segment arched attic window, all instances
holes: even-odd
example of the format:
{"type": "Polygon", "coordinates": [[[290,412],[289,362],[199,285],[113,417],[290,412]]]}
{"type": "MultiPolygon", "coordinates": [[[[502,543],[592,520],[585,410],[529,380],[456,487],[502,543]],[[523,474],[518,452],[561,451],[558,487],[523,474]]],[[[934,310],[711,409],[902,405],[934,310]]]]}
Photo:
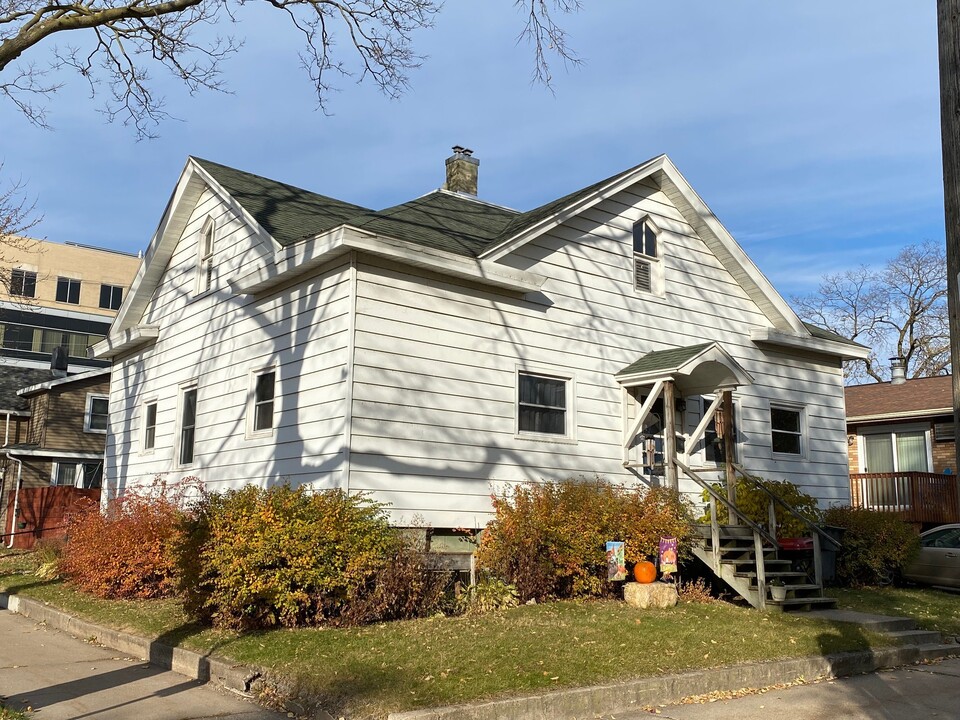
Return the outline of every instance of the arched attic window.
{"type": "Polygon", "coordinates": [[[633,261],[634,287],[636,291],[645,293],[662,294],[662,265],[660,257],[659,230],[648,216],[633,224],[633,261]]]}

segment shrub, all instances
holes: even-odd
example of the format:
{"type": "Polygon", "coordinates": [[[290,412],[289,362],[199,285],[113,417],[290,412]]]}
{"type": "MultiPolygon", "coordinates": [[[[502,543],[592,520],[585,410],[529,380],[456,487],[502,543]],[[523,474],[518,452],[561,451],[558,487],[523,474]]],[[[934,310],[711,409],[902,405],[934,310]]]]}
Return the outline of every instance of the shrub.
{"type": "Polygon", "coordinates": [[[717,601],[712,592],[710,585],[702,578],[697,578],[691,581],[680,582],[677,587],[680,602],[691,604],[709,604],[717,601]]]}
{"type": "Polygon", "coordinates": [[[36,564],[35,575],[41,579],[50,580],[58,578],[61,574],[60,565],[66,542],[65,538],[43,538],[36,543],[34,549],[34,560],[36,564]]]}
{"type": "Polygon", "coordinates": [[[645,491],[620,487],[598,478],[593,480],[568,480],[558,483],[532,483],[515,486],[512,492],[494,497],[495,517],[483,534],[477,556],[480,566],[516,587],[521,600],[600,595],[613,589],[607,578],[605,540],[624,540],[627,562],[636,562],[656,553],[660,537],[669,535],[676,536],[682,545],[692,530],[689,508],[678,493],[662,488],[652,488],[645,491]]]}
{"type": "Polygon", "coordinates": [[[453,578],[453,572],[434,568],[423,549],[409,541],[402,541],[380,570],[359,588],[354,591],[343,610],[339,623],[343,625],[357,625],[396,620],[403,620],[426,617],[443,612],[447,603],[447,590],[453,578]]]}
{"type": "Polygon", "coordinates": [[[399,538],[389,526],[383,505],[336,490],[312,493],[303,486],[295,490],[285,485],[267,489],[250,486],[207,498],[179,539],[180,585],[187,610],[222,627],[241,628],[312,625],[341,614],[397,552],[399,538]]]}
{"type": "Polygon", "coordinates": [[[841,539],[842,547],[837,560],[837,577],[841,583],[853,585],[888,584],[919,549],[919,539],[915,530],[895,514],[845,506],[827,509],[825,516],[826,524],[846,529],[841,539]]]}
{"type": "MultiPolygon", "coordinates": [[[[757,477],[749,479],[738,477],[735,486],[736,490],[737,506],[748,518],[759,525],[766,527],[769,522],[769,496],[757,486],[762,486],[783,500],[809,521],[815,524],[822,522],[823,515],[816,498],[802,491],[792,482],[771,480],[757,477]]],[[[811,531],[803,522],[776,504],[777,534],[780,538],[809,536],[811,531]]],[[[718,521],[723,524],[729,522],[729,514],[725,505],[718,503],[718,521]]],[[[713,487],[722,494],[726,495],[726,488],[718,484],[713,487]]],[[[702,520],[706,523],[710,521],[709,506],[702,520]]],[[[701,497],[705,502],[709,502],[709,494],[704,490],[701,497]]]]}
{"type": "Polygon", "coordinates": [[[507,608],[515,607],[520,603],[517,588],[513,585],[506,583],[498,578],[484,574],[475,585],[468,588],[459,596],[457,604],[457,611],[467,615],[479,615],[507,608]]]}
{"type": "Polygon", "coordinates": [[[173,543],[184,512],[181,508],[183,492],[196,478],[188,478],[170,487],[158,476],[152,485],[140,491],[130,490],[109,503],[105,513],[93,503],[71,515],[68,521],[68,541],[64,548],[59,570],[67,580],[81,590],[103,598],[153,598],[170,596],[174,593],[176,566],[173,550],[173,543]]]}

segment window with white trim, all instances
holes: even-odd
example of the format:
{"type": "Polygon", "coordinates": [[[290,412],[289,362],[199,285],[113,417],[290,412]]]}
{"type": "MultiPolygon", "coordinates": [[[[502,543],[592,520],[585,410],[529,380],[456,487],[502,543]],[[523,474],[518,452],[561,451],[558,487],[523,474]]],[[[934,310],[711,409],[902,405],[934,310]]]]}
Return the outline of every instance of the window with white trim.
{"type": "Polygon", "coordinates": [[[81,280],[76,278],[58,277],[56,293],[56,301],[72,304],[80,304],[80,298],[81,280]]]}
{"type": "Polygon", "coordinates": [[[772,450],[775,455],[783,455],[802,456],[804,451],[803,432],[803,412],[801,408],[775,405],[771,404],[770,408],[771,438],[772,450]]]}
{"type": "Polygon", "coordinates": [[[150,451],[154,449],[156,445],[157,405],[157,401],[149,401],[143,405],[143,416],[142,451],[150,451]]]}
{"type": "Polygon", "coordinates": [[[99,308],[117,310],[122,306],[123,291],[123,287],[105,284],[101,284],[99,308]]]}
{"type": "Polygon", "coordinates": [[[659,231],[648,216],[633,225],[633,278],[635,290],[640,292],[660,294],[662,285],[662,265],[659,253],[659,231]]]}
{"type": "Polygon", "coordinates": [[[10,277],[10,294],[18,296],[32,298],[36,296],[37,272],[20,269],[12,269],[10,277]]]}
{"type": "Polygon", "coordinates": [[[518,371],[517,424],[519,434],[543,435],[563,437],[571,437],[572,431],[570,404],[570,378],[548,375],[535,372],[518,371]]]}
{"type": "Polygon", "coordinates": [[[252,373],[248,410],[248,434],[252,436],[270,434],[274,428],[275,416],[276,372],[274,368],[269,368],[252,373]]]}
{"type": "Polygon", "coordinates": [[[197,385],[181,386],[180,395],[178,431],[178,445],[177,452],[179,466],[191,466],[194,462],[195,436],[197,424],[197,385]]]}
{"type": "Polygon", "coordinates": [[[209,291],[212,287],[215,222],[208,216],[203,225],[198,242],[196,294],[201,294],[209,291]]]}
{"type": "Polygon", "coordinates": [[[107,433],[109,415],[109,401],[108,396],[100,395],[88,394],[86,398],[86,405],[84,419],[84,432],[107,433]]]}
{"type": "Polygon", "coordinates": [[[84,489],[100,489],[102,484],[103,466],[102,461],[91,461],[61,460],[52,462],[51,484],[60,487],[72,487],[84,489]]]}

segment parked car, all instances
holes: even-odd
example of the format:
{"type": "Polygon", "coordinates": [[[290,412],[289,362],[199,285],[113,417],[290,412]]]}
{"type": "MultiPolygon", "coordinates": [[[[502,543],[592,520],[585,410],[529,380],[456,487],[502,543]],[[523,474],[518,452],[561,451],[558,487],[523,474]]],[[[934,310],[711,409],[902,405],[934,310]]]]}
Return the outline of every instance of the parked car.
{"type": "Polygon", "coordinates": [[[934,528],[921,534],[921,546],[916,558],[903,570],[903,577],[914,582],[960,589],[960,524],[950,524],[934,528]]]}

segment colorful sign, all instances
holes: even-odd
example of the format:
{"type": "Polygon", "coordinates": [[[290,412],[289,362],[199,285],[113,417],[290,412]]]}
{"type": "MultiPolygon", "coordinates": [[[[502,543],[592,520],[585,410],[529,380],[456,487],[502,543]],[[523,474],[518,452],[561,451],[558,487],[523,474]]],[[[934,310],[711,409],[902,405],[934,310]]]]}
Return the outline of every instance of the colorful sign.
{"type": "Polygon", "coordinates": [[[659,566],[663,581],[672,581],[672,574],[677,572],[678,546],[677,538],[672,536],[669,536],[660,538],[659,545],[659,566]]]}
{"type": "Polygon", "coordinates": [[[626,579],[625,548],[625,543],[622,541],[606,541],[606,555],[609,581],[622,581],[626,579]]]}

